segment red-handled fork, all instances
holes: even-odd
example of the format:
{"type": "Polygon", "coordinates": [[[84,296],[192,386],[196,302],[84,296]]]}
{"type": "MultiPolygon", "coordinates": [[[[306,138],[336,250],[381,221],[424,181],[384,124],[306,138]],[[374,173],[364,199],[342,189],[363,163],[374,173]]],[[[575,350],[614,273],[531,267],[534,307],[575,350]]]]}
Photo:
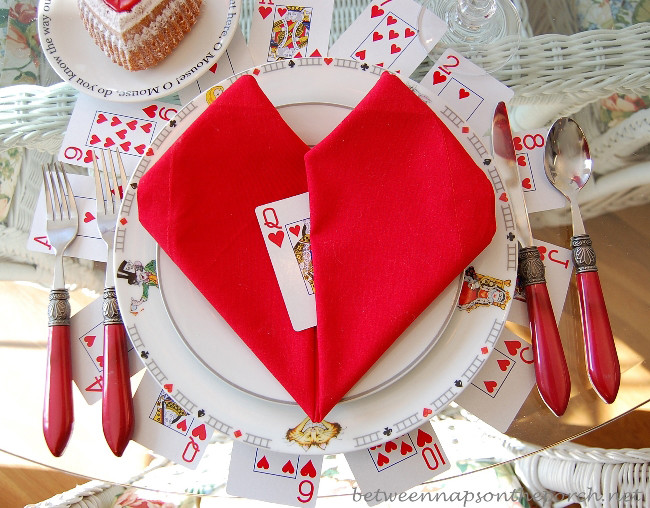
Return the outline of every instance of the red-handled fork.
{"type": "Polygon", "coordinates": [[[47,356],[45,396],[43,415],[43,432],[48,447],[54,456],[60,456],[66,447],[73,425],[73,412],[70,337],[70,315],[69,294],[64,282],[63,253],[75,237],[78,229],[78,214],[72,190],[63,166],[59,163],[43,167],[44,186],[47,220],[47,235],[50,243],[55,249],[54,279],[48,305],[49,329],[47,356]]]}
{"type": "Polygon", "coordinates": [[[102,422],[104,435],[111,450],[117,456],[121,456],[133,434],[134,426],[134,414],[129,372],[127,348],[127,336],[118,306],[115,289],[115,278],[113,266],[113,247],[117,216],[122,197],[121,188],[128,182],[119,152],[115,152],[120,173],[120,181],[118,181],[112,154],[108,152],[109,165],[107,166],[105,154],[100,151],[103,179],[103,183],[97,163],[97,157],[93,157],[97,202],[97,223],[102,237],[107,244],[108,250],[103,306],[104,326],[103,378],[102,393],[102,422]]]}

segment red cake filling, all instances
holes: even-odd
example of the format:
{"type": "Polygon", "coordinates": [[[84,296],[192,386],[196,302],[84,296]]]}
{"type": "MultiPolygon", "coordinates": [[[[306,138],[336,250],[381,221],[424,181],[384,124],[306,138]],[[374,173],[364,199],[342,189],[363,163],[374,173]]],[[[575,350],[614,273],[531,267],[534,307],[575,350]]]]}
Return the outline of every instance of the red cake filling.
{"type": "Polygon", "coordinates": [[[138,4],[142,0],[104,0],[105,3],[112,9],[117,12],[127,12],[131,10],[134,6],[138,4]]]}

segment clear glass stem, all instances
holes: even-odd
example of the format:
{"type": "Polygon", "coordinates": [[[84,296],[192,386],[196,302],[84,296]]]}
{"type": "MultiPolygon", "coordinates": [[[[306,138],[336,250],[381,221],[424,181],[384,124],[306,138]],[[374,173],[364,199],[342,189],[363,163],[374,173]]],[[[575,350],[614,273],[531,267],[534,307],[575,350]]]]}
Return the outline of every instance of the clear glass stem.
{"type": "Polygon", "coordinates": [[[455,17],[458,25],[467,30],[480,30],[483,25],[488,22],[491,17],[495,14],[497,7],[496,0],[458,0],[455,17]]]}

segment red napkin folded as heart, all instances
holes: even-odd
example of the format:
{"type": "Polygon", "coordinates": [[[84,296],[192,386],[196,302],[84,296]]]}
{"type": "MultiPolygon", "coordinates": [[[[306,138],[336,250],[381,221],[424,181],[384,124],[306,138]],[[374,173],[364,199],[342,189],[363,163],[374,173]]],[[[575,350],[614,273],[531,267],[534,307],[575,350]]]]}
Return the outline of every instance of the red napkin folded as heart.
{"type": "Polygon", "coordinates": [[[307,188],[303,157],[308,148],[287,125],[251,76],[242,76],[198,117],[140,180],[137,193],[140,221],[162,248],[314,421],[318,421],[314,389],[316,340],[314,328],[298,332],[293,329],[254,213],[257,206],[306,192],[307,188]]]}
{"type": "Polygon", "coordinates": [[[318,326],[317,393],[318,411],[323,417],[342,398],[425,308],[445,289],[490,242],[496,230],[494,192],[486,176],[433,111],[396,76],[385,72],[373,89],[330,135],[306,154],[305,159],[310,199],[311,244],[318,326]]]}
{"type": "Polygon", "coordinates": [[[396,77],[385,73],[370,93],[334,131],[311,151],[287,126],[251,76],[244,76],[227,89],[183,134],[138,183],[139,217],[145,228],[285,388],[314,422],[320,421],[423,310],[487,246],[495,231],[494,194],[486,177],[435,114],[396,77]],[[255,215],[255,207],[310,191],[311,235],[318,327],[298,332],[293,330],[255,215]]]}

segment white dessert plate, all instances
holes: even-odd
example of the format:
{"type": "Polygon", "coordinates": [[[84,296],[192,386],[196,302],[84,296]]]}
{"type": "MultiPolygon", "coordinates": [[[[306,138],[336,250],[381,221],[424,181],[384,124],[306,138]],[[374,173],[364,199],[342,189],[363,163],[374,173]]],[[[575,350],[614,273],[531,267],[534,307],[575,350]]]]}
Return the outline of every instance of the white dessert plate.
{"type": "MultiPolygon", "coordinates": [[[[310,422],[296,404],[280,403],[243,390],[209,365],[214,359],[203,359],[204,350],[211,348],[215,355],[233,355],[231,338],[216,336],[212,330],[196,329],[200,336],[187,341],[187,331],[178,325],[182,302],[169,300],[172,291],[181,291],[196,303],[202,298],[160,249],[138,220],[137,185],[141,177],[220,93],[238,78],[234,76],[194,98],[152,142],[153,155],[143,158],[135,171],[127,190],[118,221],[115,249],[115,270],[122,264],[140,272],[140,278],[118,278],[116,287],[123,318],[132,341],[150,372],[165,390],[187,410],[207,424],[237,440],[283,452],[312,454],[341,453],[377,445],[416,427],[444,408],[467,387],[488,358],[504,325],[514,289],[517,246],[508,201],[495,200],[497,228],[493,241],[471,264],[460,285],[462,304],[454,304],[449,321],[441,334],[426,326],[426,312],[404,334],[429,334],[435,343],[416,363],[380,389],[338,404],[321,423],[310,422]],[[171,311],[168,315],[163,296],[167,299],[171,311]]],[[[341,59],[302,58],[263,65],[249,70],[286,121],[307,144],[314,145],[328,134],[367,93],[377,81],[383,69],[341,59]]],[[[437,113],[489,177],[497,196],[505,195],[504,187],[487,151],[476,134],[462,131],[463,123],[441,100],[416,83],[406,80],[407,84],[437,113]]],[[[263,377],[268,373],[250,371],[254,364],[240,364],[251,375],[263,377]]],[[[406,365],[400,356],[394,359],[399,373],[406,365]]],[[[199,325],[213,322],[206,316],[199,325]]],[[[417,345],[413,356],[424,350],[417,345]]]]}
{"type": "Polygon", "coordinates": [[[130,71],[112,62],[93,41],[82,22],[76,0],[40,0],[38,11],[38,30],[42,48],[49,63],[61,78],[80,91],[96,98],[120,102],[130,102],[147,101],[172,94],[198,78],[213,66],[225,51],[237,28],[241,7],[241,0],[204,0],[196,23],[171,54],[156,66],[143,71],[130,71]]]}

